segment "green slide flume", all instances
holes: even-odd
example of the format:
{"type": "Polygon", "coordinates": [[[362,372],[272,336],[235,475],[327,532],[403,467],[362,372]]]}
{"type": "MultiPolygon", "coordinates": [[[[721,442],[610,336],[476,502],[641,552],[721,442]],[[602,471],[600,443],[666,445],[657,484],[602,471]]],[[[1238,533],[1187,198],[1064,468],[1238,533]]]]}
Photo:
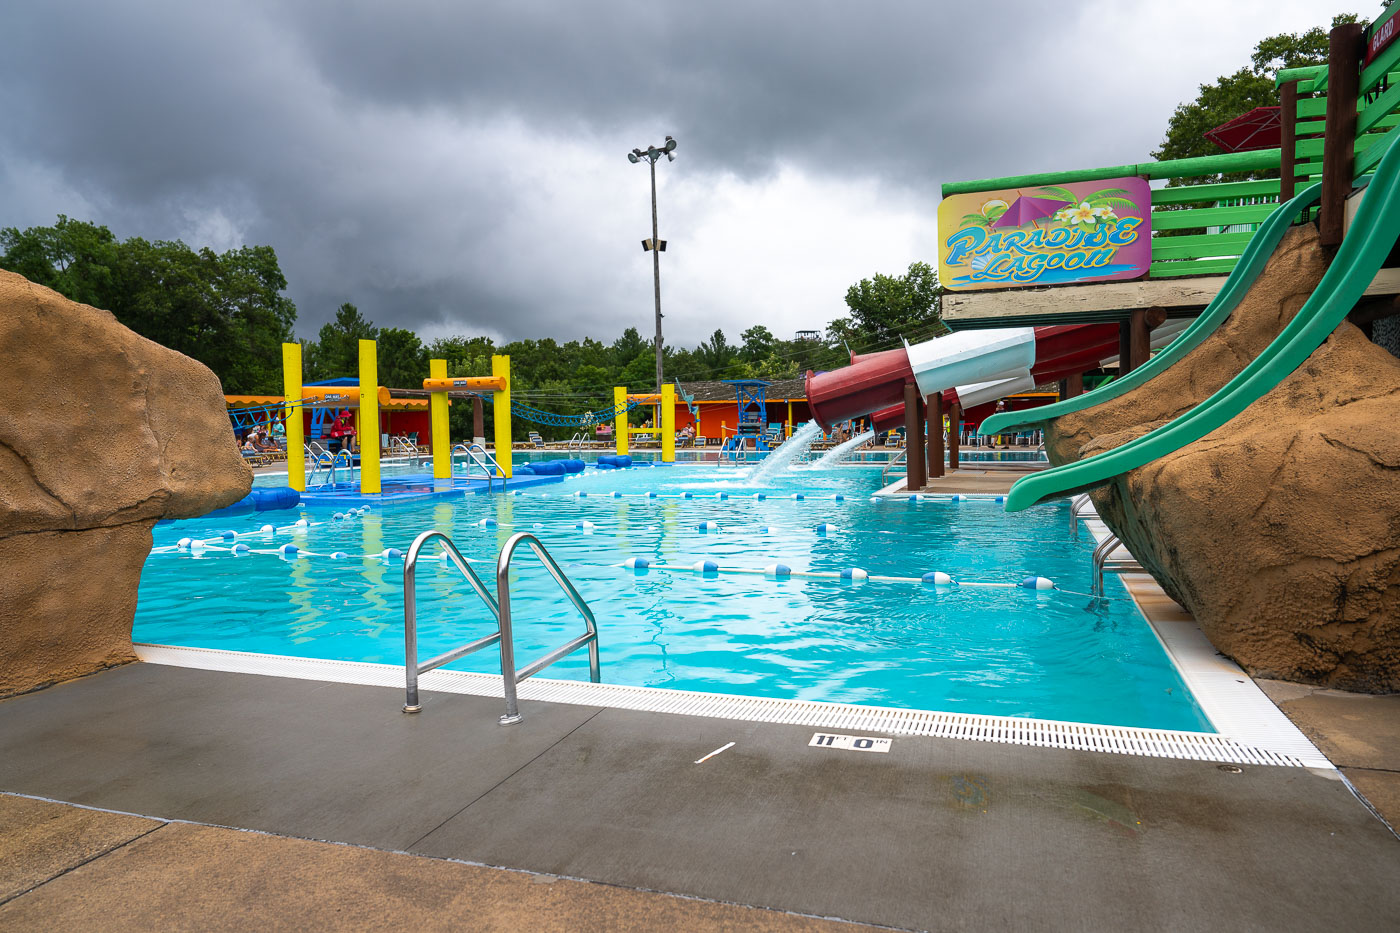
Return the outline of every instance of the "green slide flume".
{"type": "Polygon", "coordinates": [[[1195,442],[1232,419],[1294,372],[1337,328],[1367,288],[1400,236],[1400,145],[1392,145],[1378,165],[1348,233],[1321,282],[1297,314],[1265,350],[1228,383],[1203,402],[1167,424],[1110,451],[1021,478],[1007,496],[1006,511],[1019,511],[1049,497],[1100,486],[1116,477],[1195,442]]]}
{"type": "Polygon", "coordinates": [[[995,435],[1020,429],[1107,402],[1141,385],[1174,364],[1197,346],[1226,320],[1254,284],[1288,229],[1303,212],[1318,202],[1321,186],[1319,182],[1309,187],[1275,210],[1257,230],[1220,291],[1196,320],[1172,342],[1143,365],[1091,392],[1053,404],[1019,412],[1005,412],[989,416],[978,430],[983,435],[995,435]]]}

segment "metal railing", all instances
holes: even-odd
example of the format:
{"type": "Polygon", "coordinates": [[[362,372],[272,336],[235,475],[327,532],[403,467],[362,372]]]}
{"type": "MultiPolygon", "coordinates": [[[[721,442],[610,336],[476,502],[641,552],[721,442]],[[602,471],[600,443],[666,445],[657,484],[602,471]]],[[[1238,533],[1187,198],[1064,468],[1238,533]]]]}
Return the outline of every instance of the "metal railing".
{"type": "Polygon", "coordinates": [[[1096,546],[1092,558],[1094,573],[1093,596],[1101,598],[1104,594],[1104,578],[1105,572],[1119,573],[1140,572],[1144,570],[1141,564],[1123,547],[1127,557],[1113,557],[1112,553],[1124,545],[1116,535],[1111,534],[1096,546]]]}
{"type": "Polygon", "coordinates": [[[882,482],[887,479],[889,474],[893,471],[895,467],[901,464],[907,463],[907,448],[900,450],[896,456],[888,460],[882,471],[882,482]]]}
{"type": "Polygon", "coordinates": [[[488,492],[493,490],[496,477],[499,473],[504,490],[505,486],[505,475],[496,459],[480,445],[474,443],[470,445],[458,444],[453,447],[452,454],[454,461],[457,454],[462,454],[467,457],[466,470],[466,478],[471,479],[473,464],[481,466],[488,481],[488,492]]]}
{"type": "Polygon", "coordinates": [[[588,646],[591,682],[598,683],[601,678],[596,620],[590,608],[538,538],[526,532],[516,533],[507,540],[498,557],[496,575],[498,596],[493,596],[450,539],[441,532],[429,530],[422,533],[414,540],[405,558],[404,577],[405,659],[406,694],[404,713],[420,712],[418,681],[421,675],[484,648],[499,644],[506,710],[499,720],[502,726],[521,722],[517,696],[519,683],[584,646],[588,646]],[[440,540],[449,559],[463,575],[498,623],[495,632],[446,652],[420,664],[417,659],[416,567],[422,548],[433,539],[440,540]],[[527,544],[584,619],[585,632],[554,651],[520,669],[515,668],[509,574],[511,562],[520,543],[527,544]]]}
{"type": "Polygon", "coordinates": [[[1078,541],[1078,531],[1080,516],[1084,511],[1093,509],[1092,501],[1089,493],[1083,493],[1073,497],[1071,501],[1070,526],[1071,538],[1078,541]]]}

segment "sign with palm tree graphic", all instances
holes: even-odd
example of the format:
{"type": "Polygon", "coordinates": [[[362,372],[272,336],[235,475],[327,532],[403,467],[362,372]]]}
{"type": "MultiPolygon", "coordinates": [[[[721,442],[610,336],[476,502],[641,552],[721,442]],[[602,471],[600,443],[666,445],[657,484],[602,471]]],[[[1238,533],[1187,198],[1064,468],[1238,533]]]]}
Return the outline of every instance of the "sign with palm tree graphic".
{"type": "Polygon", "coordinates": [[[940,283],[951,290],[972,290],[1132,279],[1146,274],[1150,264],[1150,190],[1145,179],[1129,177],[1092,182],[1037,186],[954,195],[944,199],[938,210],[940,283]]]}

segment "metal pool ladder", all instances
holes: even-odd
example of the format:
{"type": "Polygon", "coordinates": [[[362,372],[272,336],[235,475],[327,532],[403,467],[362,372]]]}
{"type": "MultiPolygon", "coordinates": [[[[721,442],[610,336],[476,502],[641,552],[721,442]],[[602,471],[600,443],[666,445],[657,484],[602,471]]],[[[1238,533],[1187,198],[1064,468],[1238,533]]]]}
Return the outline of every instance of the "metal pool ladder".
{"type": "Polygon", "coordinates": [[[1092,596],[1100,598],[1104,596],[1104,572],[1121,573],[1141,572],[1145,569],[1126,549],[1118,537],[1110,533],[1105,539],[1096,546],[1092,556],[1094,575],[1092,596]],[[1126,557],[1113,557],[1112,553],[1122,547],[1126,557]]]}
{"type": "Polygon", "coordinates": [[[488,494],[493,490],[496,474],[500,474],[503,490],[506,484],[504,472],[496,459],[479,444],[473,444],[469,446],[464,444],[456,444],[452,450],[452,456],[461,453],[467,455],[466,473],[467,479],[471,478],[471,468],[473,463],[481,466],[488,480],[488,494]]]}
{"type": "Polygon", "coordinates": [[[419,713],[418,678],[423,674],[482,649],[499,644],[506,711],[499,721],[503,726],[521,722],[517,696],[518,683],[584,646],[588,647],[591,682],[600,683],[600,663],[596,621],[592,612],[571,582],[537,537],[525,532],[516,533],[509,538],[499,554],[496,572],[498,598],[492,595],[449,538],[441,532],[429,530],[420,534],[411,545],[404,562],[404,599],[406,699],[404,713],[419,713]],[[440,539],[447,555],[498,622],[496,632],[451,650],[420,664],[417,651],[416,566],[422,548],[432,539],[440,539]],[[528,545],[584,619],[585,632],[550,653],[518,670],[515,666],[509,575],[511,561],[518,546],[523,543],[528,545]]]}
{"type": "Polygon", "coordinates": [[[886,479],[896,466],[907,462],[908,449],[906,448],[901,450],[896,456],[888,460],[882,472],[882,482],[886,479]]]}

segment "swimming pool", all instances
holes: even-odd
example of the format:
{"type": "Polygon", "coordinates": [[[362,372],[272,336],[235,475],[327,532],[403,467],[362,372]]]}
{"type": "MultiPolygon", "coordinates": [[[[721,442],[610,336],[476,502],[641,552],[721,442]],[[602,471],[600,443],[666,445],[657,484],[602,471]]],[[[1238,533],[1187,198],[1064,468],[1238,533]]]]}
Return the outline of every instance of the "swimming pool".
{"type": "MultiPolygon", "coordinates": [[[[402,560],[367,556],[407,547],[418,533],[431,528],[448,534],[490,584],[496,554],[510,533],[524,529],[540,536],[598,617],[604,682],[711,692],[1210,732],[1211,726],[1117,579],[1110,579],[1107,602],[1089,600],[1091,541],[1070,539],[1067,504],[1042,506],[1010,517],[992,500],[937,501],[871,500],[882,479],[879,466],[787,472],[758,487],[749,484],[745,467],[682,465],[618,471],[588,470],[576,478],[510,495],[470,495],[446,501],[373,510],[341,520],[320,509],[179,522],[158,526],[142,580],[134,636],[140,642],[402,665],[403,657],[402,560]],[[874,575],[918,578],[937,569],[964,583],[1015,583],[1033,574],[1055,580],[1061,590],[866,582],[690,572],[689,567],[706,558],[726,567],[759,569],[778,562],[798,571],[833,572],[856,566],[874,575]],[[211,539],[227,531],[252,550],[245,556],[211,548],[196,553],[174,547],[180,538],[211,539]],[[631,556],[688,569],[633,571],[620,566],[631,556]],[[303,556],[283,557],[272,550],[287,542],[303,556]],[[270,520],[278,530],[258,532],[270,520]]],[[[424,559],[417,570],[420,658],[426,658],[492,630],[490,618],[450,564],[424,559]]],[[[512,579],[518,664],[524,664],[581,632],[582,622],[532,557],[522,554],[512,579]]],[[[547,677],[587,680],[586,656],[581,652],[548,669],[547,677]]],[[[499,671],[499,657],[489,650],[450,665],[458,670],[499,671]]]]}

